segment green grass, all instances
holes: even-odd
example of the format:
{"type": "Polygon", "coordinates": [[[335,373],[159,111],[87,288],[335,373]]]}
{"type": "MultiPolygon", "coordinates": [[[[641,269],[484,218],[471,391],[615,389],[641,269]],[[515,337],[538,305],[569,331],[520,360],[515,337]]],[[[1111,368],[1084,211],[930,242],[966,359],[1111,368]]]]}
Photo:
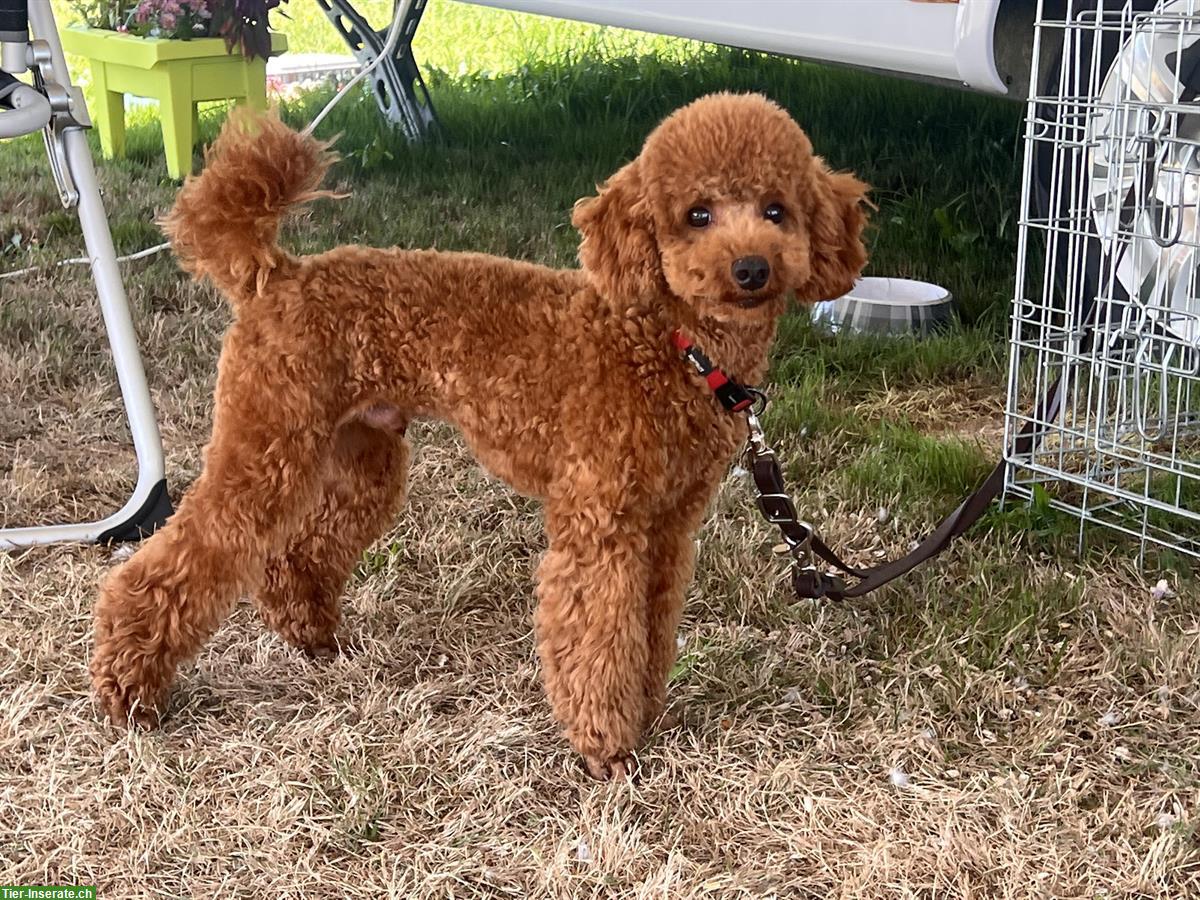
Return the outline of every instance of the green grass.
{"type": "Polygon", "coordinates": [[[838,472],[839,481],[845,486],[845,496],[853,503],[867,503],[879,497],[880,490],[886,487],[897,500],[928,499],[939,502],[940,508],[948,510],[978,484],[990,469],[985,454],[977,444],[954,437],[938,439],[921,433],[910,427],[885,421],[876,431],[863,453],[838,472]]]}
{"type": "MultiPolygon", "coordinates": [[[[692,42],[620,29],[600,29],[584,23],[480,7],[454,0],[436,0],[427,7],[414,42],[415,55],[424,68],[459,76],[470,74],[494,75],[515,72],[532,60],[570,56],[606,56],[653,53],[657,55],[683,57],[692,42]]],[[[292,0],[283,7],[286,16],[273,16],[273,26],[287,35],[292,51],[348,54],[348,50],[313,0],[292,0]]],[[[361,0],[353,5],[375,28],[386,29],[393,6],[392,0],[361,0]]]]}

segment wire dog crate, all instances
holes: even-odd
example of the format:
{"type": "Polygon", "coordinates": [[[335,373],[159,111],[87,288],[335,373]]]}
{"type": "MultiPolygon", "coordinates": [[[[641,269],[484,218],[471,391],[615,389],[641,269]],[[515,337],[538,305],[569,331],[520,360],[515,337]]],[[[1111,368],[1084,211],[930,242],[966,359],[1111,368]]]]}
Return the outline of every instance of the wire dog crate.
{"type": "Polygon", "coordinates": [[[1008,495],[1045,500],[1080,517],[1080,543],[1090,522],[1104,524],[1138,538],[1142,552],[1154,544],[1200,558],[1200,228],[1200,0],[1065,0],[1040,0],[1036,24],[1033,77],[1028,112],[1005,439],[1008,495]]]}

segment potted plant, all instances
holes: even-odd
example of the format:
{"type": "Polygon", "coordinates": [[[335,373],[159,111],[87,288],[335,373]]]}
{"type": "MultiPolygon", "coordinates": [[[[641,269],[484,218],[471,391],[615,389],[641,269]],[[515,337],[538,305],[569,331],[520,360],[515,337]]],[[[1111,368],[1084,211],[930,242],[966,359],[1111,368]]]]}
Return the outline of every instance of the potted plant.
{"type": "Polygon", "coordinates": [[[268,15],[282,0],[78,0],[73,4],[83,23],[66,27],[61,34],[64,49],[87,59],[91,70],[93,101],[89,108],[106,158],[124,155],[124,93],[158,100],[167,167],[171,177],[181,178],[191,170],[193,148],[196,140],[197,102],[230,99],[262,108],[266,106],[265,58],[285,51],[286,37],[268,28],[268,15]]]}

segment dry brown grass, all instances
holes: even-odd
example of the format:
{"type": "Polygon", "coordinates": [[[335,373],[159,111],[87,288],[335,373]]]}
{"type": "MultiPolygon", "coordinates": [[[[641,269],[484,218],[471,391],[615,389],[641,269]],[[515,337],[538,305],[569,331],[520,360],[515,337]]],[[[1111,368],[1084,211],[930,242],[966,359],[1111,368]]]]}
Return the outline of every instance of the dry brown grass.
{"type": "MultiPolygon", "coordinates": [[[[241,891],[242,896],[551,897],[1199,897],[1200,618],[1194,597],[1152,598],[1148,579],[1120,556],[1079,561],[1002,530],[967,541],[941,561],[870,601],[836,606],[798,605],[786,595],[772,535],[753,514],[745,481],[731,475],[706,526],[667,714],[643,751],[636,784],[594,784],[559,738],[540,693],[530,637],[531,574],[543,543],[536,507],[481,474],[448,428],[426,427],[418,434],[411,500],[391,536],[366,556],[347,597],[344,656],[313,663],[264,632],[246,603],[180,678],[169,718],[159,733],[127,733],[101,722],[86,691],[91,602],[112,550],[68,546],[0,556],[0,883],[94,883],[107,898],[241,891]]],[[[101,512],[119,502],[131,479],[114,380],[105,362],[87,280],[77,271],[0,286],[0,379],[10,400],[0,413],[0,521],[14,524],[101,512]]],[[[206,432],[214,361],[227,312],[213,295],[182,280],[168,259],[129,268],[129,283],[165,436],[174,491],[194,477],[206,432]]],[[[813,478],[801,504],[860,559],[903,550],[922,523],[845,505],[833,479],[813,478]]],[[[148,211],[170,197],[170,187],[140,188],[115,174],[109,201],[148,211]]],[[[953,402],[948,395],[878,393],[879,407],[913,413],[953,402]]],[[[986,418],[985,398],[955,401],[986,418]]],[[[930,431],[956,430],[930,417],[930,431]]]]}
{"type": "Polygon", "coordinates": [[[1004,394],[996,386],[964,382],[959,384],[900,389],[885,386],[868,394],[856,411],[867,418],[898,418],[926,433],[936,435],[956,435],[986,444],[990,453],[999,454],[1002,450],[1004,427],[1003,411],[1005,400],[1004,394]]]}

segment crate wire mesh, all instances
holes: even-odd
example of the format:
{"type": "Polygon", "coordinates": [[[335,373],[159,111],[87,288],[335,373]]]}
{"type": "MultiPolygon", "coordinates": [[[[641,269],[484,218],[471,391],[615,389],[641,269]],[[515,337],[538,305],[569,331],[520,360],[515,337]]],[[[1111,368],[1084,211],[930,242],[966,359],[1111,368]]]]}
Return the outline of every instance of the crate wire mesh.
{"type": "Polygon", "coordinates": [[[1152,544],[1200,557],[1200,293],[1197,289],[1200,230],[1200,1],[1074,0],[1054,4],[1041,0],[1036,21],[1033,76],[1028,110],[1005,435],[1008,495],[1047,501],[1080,517],[1080,544],[1089,523],[1101,523],[1137,537],[1143,553],[1152,544]],[[1061,378],[1062,404],[1056,411],[1039,402],[1061,378]],[[1042,437],[1031,449],[1020,445],[1018,432],[1031,423],[1042,437]]]}

